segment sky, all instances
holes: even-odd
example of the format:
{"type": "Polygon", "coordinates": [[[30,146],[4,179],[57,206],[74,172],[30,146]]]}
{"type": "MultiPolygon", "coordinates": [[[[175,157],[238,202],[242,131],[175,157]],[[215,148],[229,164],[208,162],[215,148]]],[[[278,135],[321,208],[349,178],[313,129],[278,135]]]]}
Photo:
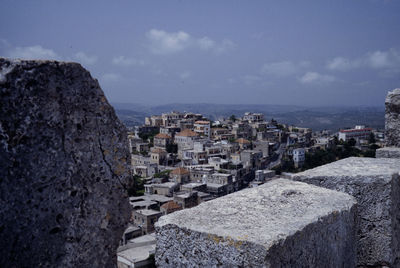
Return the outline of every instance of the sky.
{"type": "Polygon", "coordinates": [[[382,106],[387,92],[400,86],[400,0],[316,0],[236,1],[212,0],[108,1],[0,0],[0,56],[12,58],[49,59],[80,62],[98,80],[110,102],[138,103],[155,105],[173,103],[260,104],[275,104],[313,106],[382,106]]]}

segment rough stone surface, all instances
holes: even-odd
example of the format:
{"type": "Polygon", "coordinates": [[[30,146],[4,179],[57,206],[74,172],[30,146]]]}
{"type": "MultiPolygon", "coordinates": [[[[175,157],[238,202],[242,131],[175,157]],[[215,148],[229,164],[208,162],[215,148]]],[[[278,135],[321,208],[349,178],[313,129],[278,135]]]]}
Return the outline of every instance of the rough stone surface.
{"type": "Polygon", "coordinates": [[[355,267],[355,222],[356,202],[354,198],[346,194],[298,182],[282,179],[277,179],[255,188],[247,189],[204,203],[194,208],[176,212],[160,218],[156,225],[157,244],[156,251],[156,264],[161,267],[346,267],[355,267]]]}
{"type": "Polygon", "coordinates": [[[376,150],[376,158],[396,158],[400,159],[400,148],[394,147],[385,147],[376,150]]]}
{"type": "Polygon", "coordinates": [[[370,158],[363,158],[351,157],[293,175],[292,179],[348,193],[356,198],[358,203],[358,227],[357,236],[358,244],[357,248],[358,265],[362,267],[378,267],[385,265],[392,267],[400,267],[400,187],[399,183],[400,159],[380,158],[381,159],[370,158]]]}
{"type": "Polygon", "coordinates": [[[389,91],[385,101],[386,112],[385,115],[385,137],[387,146],[400,147],[400,88],[397,88],[392,91],[389,91]]]}
{"type": "Polygon", "coordinates": [[[130,214],[130,209],[123,185],[128,180],[127,163],[128,155],[125,129],[116,116],[114,110],[108,103],[97,81],[80,64],[51,61],[33,61],[11,60],[0,58],[0,234],[0,267],[116,267],[116,249],[130,214]]]}

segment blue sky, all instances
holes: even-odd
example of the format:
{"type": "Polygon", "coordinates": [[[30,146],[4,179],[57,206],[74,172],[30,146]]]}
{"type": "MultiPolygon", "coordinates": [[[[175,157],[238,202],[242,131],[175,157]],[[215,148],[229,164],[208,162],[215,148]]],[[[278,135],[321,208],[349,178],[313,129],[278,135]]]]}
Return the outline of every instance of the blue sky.
{"type": "Polygon", "coordinates": [[[387,91],[400,86],[400,1],[396,0],[274,1],[206,1],[172,1],[18,1],[0,0],[1,9],[0,24],[0,56],[16,58],[46,58],[79,62],[97,78],[110,101],[148,104],[181,103],[266,104],[286,104],[319,106],[354,105],[382,106],[387,91]]]}

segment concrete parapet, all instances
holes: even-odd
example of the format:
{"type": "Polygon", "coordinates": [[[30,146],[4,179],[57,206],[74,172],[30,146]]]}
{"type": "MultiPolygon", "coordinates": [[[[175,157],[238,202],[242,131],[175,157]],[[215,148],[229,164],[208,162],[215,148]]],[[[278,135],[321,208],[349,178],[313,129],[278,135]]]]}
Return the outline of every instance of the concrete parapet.
{"type": "Polygon", "coordinates": [[[287,267],[355,267],[355,226],[356,202],[354,198],[346,194],[298,182],[282,179],[276,179],[256,188],[247,189],[201,204],[194,208],[176,212],[160,218],[156,225],[157,244],[156,253],[156,264],[161,267],[287,267]]]}
{"type": "Polygon", "coordinates": [[[358,203],[357,251],[358,265],[362,267],[380,267],[386,265],[392,267],[399,267],[400,263],[400,187],[399,183],[400,159],[380,158],[381,159],[370,158],[363,158],[351,157],[293,175],[292,179],[348,193],[356,198],[358,203]]]}
{"type": "Polygon", "coordinates": [[[376,158],[396,158],[400,159],[400,148],[394,147],[385,147],[376,150],[376,158]]]}

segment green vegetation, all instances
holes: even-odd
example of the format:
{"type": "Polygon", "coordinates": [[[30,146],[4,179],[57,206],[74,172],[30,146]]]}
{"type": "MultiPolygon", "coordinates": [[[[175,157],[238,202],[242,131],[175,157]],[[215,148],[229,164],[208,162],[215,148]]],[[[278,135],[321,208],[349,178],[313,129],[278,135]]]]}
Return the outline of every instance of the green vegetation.
{"type": "MultiPolygon", "coordinates": [[[[313,168],[336,161],[342,159],[353,156],[360,157],[375,157],[375,151],[380,147],[373,143],[369,145],[368,150],[363,151],[355,147],[356,142],[353,138],[346,142],[335,140],[335,145],[331,148],[324,150],[323,149],[317,150],[311,153],[305,153],[305,162],[303,166],[299,168],[295,168],[293,162],[290,158],[286,158],[281,160],[281,164],[277,167],[273,168],[277,174],[281,174],[281,172],[298,172],[313,168]]],[[[371,137],[369,141],[372,141],[371,137]]]]}
{"type": "Polygon", "coordinates": [[[160,172],[159,172],[153,175],[155,176],[152,177],[157,178],[165,178],[169,177],[169,175],[171,171],[172,170],[165,170],[160,172]]]}
{"type": "Polygon", "coordinates": [[[155,137],[158,133],[159,135],[159,130],[157,129],[158,130],[154,130],[148,133],[139,133],[139,137],[144,141],[149,141],[150,145],[151,148],[153,145],[154,135],[155,137]]]}
{"type": "Polygon", "coordinates": [[[232,114],[229,118],[231,121],[235,122],[237,120],[235,115],[232,114]]]}
{"type": "Polygon", "coordinates": [[[134,175],[133,178],[133,182],[132,184],[127,190],[129,196],[140,196],[144,195],[144,190],[145,192],[144,186],[144,182],[143,178],[137,175],[134,175]]]}

